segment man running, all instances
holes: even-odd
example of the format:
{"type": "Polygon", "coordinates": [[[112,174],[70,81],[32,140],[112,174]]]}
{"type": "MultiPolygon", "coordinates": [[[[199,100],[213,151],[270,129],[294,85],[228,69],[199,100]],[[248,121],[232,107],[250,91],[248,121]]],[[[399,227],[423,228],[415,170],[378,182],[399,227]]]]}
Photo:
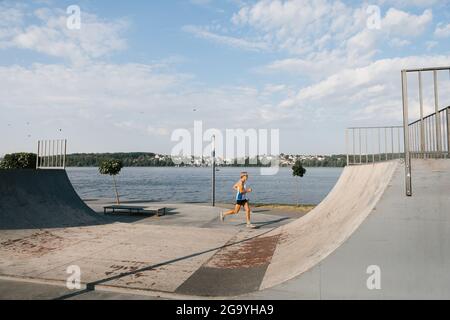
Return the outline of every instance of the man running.
{"type": "Polygon", "coordinates": [[[220,213],[220,218],[222,222],[224,221],[226,216],[230,215],[234,215],[239,213],[243,206],[246,211],[247,228],[256,228],[251,222],[251,211],[247,194],[252,192],[252,188],[247,188],[246,183],[248,179],[248,173],[243,171],[240,175],[240,180],[232,187],[237,191],[236,198],[236,204],[234,209],[229,211],[220,213]]]}

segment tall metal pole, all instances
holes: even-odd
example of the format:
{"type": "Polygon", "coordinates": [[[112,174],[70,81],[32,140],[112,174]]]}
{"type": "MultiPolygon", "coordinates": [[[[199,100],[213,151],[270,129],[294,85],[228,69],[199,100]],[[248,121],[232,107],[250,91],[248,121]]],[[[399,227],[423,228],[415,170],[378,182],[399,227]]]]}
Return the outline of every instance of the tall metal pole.
{"type": "Polygon", "coordinates": [[[406,71],[401,71],[402,87],[403,112],[404,137],[405,165],[405,172],[406,196],[412,196],[412,180],[410,151],[409,130],[408,97],[407,79],[407,75],[406,71]]]}
{"type": "Polygon", "coordinates": [[[212,140],[212,206],[215,207],[216,203],[216,198],[215,200],[216,194],[216,150],[216,146],[215,139],[216,139],[215,135],[213,135],[212,140]]]}
{"type": "Polygon", "coordinates": [[[450,108],[449,106],[446,110],[447,132],[447,146],[448,156],[450,159],[450,108]]]}
{"type": "Polygon", "coordinates": [[[435,114],[436,132],[436,143],[438,155],[439,158],[441,152],[442,152],[441,130],[440,116],[439,107],[439,99],[438,82],[437,71],[435,70],[433,71],[434,83],[435,104],[435,108],[436,116],[435,114]]]}
{"type": "Polygon", "coordinates": [[[424,112],[423,107],[424,109],[423,96],[422,73],[421,70],[418,73],[419,87],[419,91],[420,111],[420,139],[421,143],[420,146],[423,159],[424,157],[425,159],[425,138],[424,117],[424,112]]]}

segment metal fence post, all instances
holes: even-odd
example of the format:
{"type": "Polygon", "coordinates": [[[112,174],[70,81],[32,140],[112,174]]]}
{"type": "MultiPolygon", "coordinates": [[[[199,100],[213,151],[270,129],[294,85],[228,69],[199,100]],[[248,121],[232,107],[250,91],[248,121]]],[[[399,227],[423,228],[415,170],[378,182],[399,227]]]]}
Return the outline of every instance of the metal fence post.
{"type": "Polygon", "coordinates": [[[387,133],[387,129],[386,127],[384,131],[385,139],[385,160],[388,160],[388,140],[387,133]]]}
{"type": "Polygon", "coordinates": [[[391,131],[391,147],[392,159],[394,159],[394,129],[392,126],[391,131]]]}
{"type": "Polygon", "coordinates": [[[379,160],[380,162],[382,158],[381,153],[381,128],[378,128],[378,144],[379,160]]]}
{"type": "Polygon", "coordinates": [[[39,163],[40,147],[40,141],[38,140],[37,146],[37,150],[36,165],[36,169],[39,169],[39,163]]]}
{"type": "Polygon", "coordinates": [[[412,196],[412,184],[411,161],[410,155],[409,136],[409,126],[408,103],[408,94],[407,75],[406,71],[402,70],[401,74],[402,86],[403,113],[404,131],[404,138],[405,160],[405,172],[406,194],[408,196],[412,196]]]}
{"type": "Polygon", "coordinates": [[[375,135],[374,130],[371,130],[371,134],[372,142],[371,141],[372,148],[372,163],[375,163],[375,137],[374,137],[375,135]]]}
{"type": "Polygon", "coordinates": [[[435,109],[436,113],[435,118],[436,128],[436,139],[437,153],[442,152],[441,130],[440,116],[439,105],[439,100],[438,81],[437,72],[435,69],[433,72],[434,81],[434,85],[435,105],[435,109]]]}
{"type": "Polygon", "coordinates": [[[359,130],[359,164],[362,164],[362,136],[361,127],[359,130]]]}
{"type": "Polygon", "coordinates": [[[447,146],[448,156],[450,159],[450,108],[449,106],[446,110],[446,114],[447,128],[447,146]]]}
{"type": "Polygon", "coordinates": [[[366,157],[366,165],[369,162],[368,157],[369,157],[368,142],[368,131],[369,133],[368,129],[365,129],[365,141],[366,147],[365,145],[366,157]]]}
{"type": "Polygon", "coordinates": [[[352,137],[353,151],[352,164],[356,164],[356,151],[355,140],[356,142],[355,137],[355,129],[352,129],[352,137]]]}
{"type": "Polygon", "coordinates": [[[349,166],[349,129],[346,129],[346,150],[347,156],[346,154],[347,158],[347,166],[349,166]]]}
{"type": "Polygon", "coordinates": [[[424,113],[423,106],[424,108],[423,97],[423,91],[422,76],[422,72],[420,71],[418,72],[419,88],[419,92],[420,112],[420,139],[421,143],[420,146],[422,154],[422,158],[425,158],[425,138],[424,117],[424,113]]]}
{"type": "Polygon", "coordinates": [[[64,170],[66,167],[66,163],[67,147],[67,140],[64,140],[64,150],[63,165],[64,170]]]}

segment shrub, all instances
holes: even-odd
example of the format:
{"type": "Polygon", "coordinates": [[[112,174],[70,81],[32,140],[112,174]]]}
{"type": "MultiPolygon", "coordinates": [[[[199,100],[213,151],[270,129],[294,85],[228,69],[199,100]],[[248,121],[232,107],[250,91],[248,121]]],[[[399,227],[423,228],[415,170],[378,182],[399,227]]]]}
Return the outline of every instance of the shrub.
{"type": "Polygon", "coordinates": [[[35,169],[36,167],[37,155],[32,153],[12,153],[14,154],[9,154],[5,155],[4,159],[0,162],[0,169],[35,169]]]}

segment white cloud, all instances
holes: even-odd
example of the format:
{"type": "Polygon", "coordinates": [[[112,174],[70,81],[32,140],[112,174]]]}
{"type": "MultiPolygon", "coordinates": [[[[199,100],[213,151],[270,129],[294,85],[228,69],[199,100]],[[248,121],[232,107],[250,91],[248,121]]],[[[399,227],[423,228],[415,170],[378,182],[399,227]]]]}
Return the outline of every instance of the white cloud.
{"type": "Polygon", "coordinates": [[[157,127],[149,126],[148,125],[147,130],[150,135],[167,136],[170,134],[170,130],[167,128],[161,127],[157,127]]]}
{"type": "Polygon", "coordinates": [[[436,47],[439,43],[436,41],[427,41],[425,44],[427,51],[430,51],[436,47]]]}
{"type": "MultiPolygon", "coordinates": [[[[418,66],[435,65],[447,65],[450,60],[450,56],[425,56],[421,57],[411,56],[413,57],[385,59],[379,60],[364,67],[351,69],[344,69],[330,76],[324,80],[302,88],[295,96],[287,98],[279,104],[280,108],[292,108],[306,112],[312,112],[316,110],[327,110],[326,114],[338,117],[348,117],[355,121],[359,119],[366,119],[383,123],[387,121],[401,121],[400,69],[418,66]]],[[[432,107],[432,81],[428,81],[424,90],[427,98],[426,104],[432,107]]],[[[410,83],[411,89],[411,105],[413,109],[417,94],[413,78],[410,83]]],[[[449,90],[442,90],[441,94],[442,101],[450,101],[450,96],[449,90]]],[[[443,83],[442,87],[446,87],[449,83],[443,83]]],[[[443,82],[449,79],[442,78],[443,82]]]]}
{"type": "Polygon", "coordinates": [[[264,40],[273,47],[293,53],[301,54],[310,52],[315,49],[320,48],[324,48],[334,40],[340,39],[351,29],[355,28],[355,24],[359,24],[358,19],[354,19],[354,11],[339,1],[328,1],[324,0],[316,1],[293,0],[287,1],[271,1],[263,0],[250,5],[243,6],[232,18],[232,22],[237,26],[251,28],[260,34],[260,38],[264,40]]]}
{"type": "Polygon", "coordinates": [[[404,47],[411,44],[411,41],[404,39],[394,38],[389,41],[389,44],[393,47],[399,48],[404,47]]]}
{"type": "Polygon", "coordinates": [[[421,35],[433,19],[432,11],[427,9],[420,15],[416,15],[394,8],[390,8],[381,20],[381,32],[367,30],[366,23],[368,16],[364,5],[359,7],[352,7],[340,1],[329,1],[325,0],[315,1],[300,0],[276,1],[261,0],[251,5],[247,5],[240,9],[238,13],[234,14],[232,20],[235,25],[244,27],[248,26],[260,33],[262,38],[280,49],[293,53],[301,54],[321,50],[332,44],[340,48],[340,44],[363,47],[370,51],[375,41],[379,40],[380,35],[412,37],[421,35]]]}
{"type": "Polygon", "coordinates": [[[102,20],[95,15],[82,11],[81,30],[69,30],[66,25],[67,17],[65,11],[58,9],[41,8],[34,11],[25,6],[4,7],[0,18],[6,16],[6,23],[0,24],[0,48],[18,48],[30,50],[56,57],[67,59],[74,63],[84,63],[89,60],[102,57],[116,51],[122,50],[126,48],[126,42],[121,36],[122,32],[126,29],[128,24],[125,20],[109,21],[102,20]],[[36,22],[32,23],[25,23],[23,17],[25,16],[33,17],[36,22]]]}
{"type": "Polygon", "coordinates": [[[441,38],[445,38],[450,37],[450,23],[446,25],[441,24],[437,26],[434,33],[436,37],[441,38]]]}
{"type": "Polygon", "coordinates": [[[222,35],[217,34],[208,30],[207,28],[194,26],[184,26],[183,31],[190,33],[200,38],[201,38],[222,44],[227,45],[231,47],[237,48],[245,50],[255,51],[266,50],[267,48],[266,44],[262,42],[256,42],[248,41],[244,39],[222,35]]]}
{"type": "MultiPolygon", "coordinates": [[[[278,59],[260,68],[259,72],[284,72],[302,76],[310,81],[303,88],[271,78],[266,85],[212,86],[201,82],[191,75],[177,73],[166,67],[170,60],[149,65],[128,63],[120,65],[100,61],[109,54],[126,48],[126,43],[121,34],[128,28],[125,20],[108,21],[88,13],[83,13],[82,29],[70,31],[65,28],[65,11],[42,9],[33,12],[21,5],[9,6],[8,12],[0,10],[0,31],[0,48],[10,47],[26,49],[71,61],[68,65],[1,66],[0,71],[2,86],[0,93],[0,119],[20,121],[24,116],[38,127],[34,131],[40,137],[56,127],[64,127],[71,141],[79,145],[79,150],[86,151],[85,145],[102,146],[108,152],[124,146],[142,150],[150,140],[153,151],[169,152],[169,131],[178,128],[190,128],[195,120],[204,120],[206,127],[271,127],[296,131],[310,126],[311,135],[314,130],[327,132],[328,128],[317,126],[317,122],[329,119],[325,124],[340,129],[346,121],[367,121],[371,124],[393,122],[398,123],[401,118],[401,100],[399,78],[399,68],[429,65],[448,65],[449,56],[426,56],[375,60],[383,46],[406,48],[427,31],[433,18],[432,10],[425,10],[418,14],[390,8],[381,19],[381,30],[369,30],[366,26],[367,14],[364,6],[326,0],[309,1],[303,0],[274,1],[262,0],[242,4],[226,26],[215,23],[207,27],[185,26],[183,30],[197,37],[231,47],[249,51],[276,53],[278,59]],[[33,24],[24,20],[26,15],[32,17],[33,24]]],[[[435,37],[446,36],[448,25],[437,25],[435,37]]],[[[191,0],[200,4],[209,4],[207,0],[191,0]]],[[[428,40],[427,46],[431,50],[436,43],[428,40]]],[[[0,126],[0,134],[6,136],[4,126],[0,126]]],[[[297,142],[292,139],[291,143],[297,151],[297,142]]],[[[422,1],[415,1],[419,7],[422,1]]]]}
{"type": "Polygon", "coordinates": [[[196,5],[203,5],[201,6],[207,5],[211,3],[211,0],[190,0],[190,2],[196,5]]]}
{"type": "Polygon", "coordinates": [[[430,7],[435,5],[448,3],[448,0],[379,0],[378,2],[381,4],[390,5],[396,7],[409,7],[413,6],[418,7],[430,7]]]}
{"type": "MultiPolygon", "coordinates": [[[[0,119],[11,122],[15,125],[25,119],[36,126],[31,133],[36,138],[41,138],[62,128],[64,135],[83,151],[82,145],[88,146],[97,145],[110,151],[122,147],[141,149],[145,141],[153,143],[152,149],[162,152],[170,152],[170,131],[179,128],[191,128],[195,120],[203,120],[206,126],[220,129],[247,127],[250,122],[254,128],[282,125],[280,121],[291,115],[276,113],[272,95],[283,90],[282,86],[269,86],[270,93],[251,86],[228,86],[212,87],[196,81],[192,76],[172,72],[170,67],[163,68],[159,65],[89,63],[82,66],[72,66],[35,64],[31,67],[11,66],[0,66],[2,86],[0,93],[0,119]],[[122,141],[115,146],[114,140],[122,141]],[[134,137],[132,142],[124,140],[134,137]]],[[[13,142],[6,141],[2,148],[12,147],[13,142]]],[[[0,126],[0,134],[5,134],[6,126],[0,126]]]]}
{"type": "Polygon", "coordinates": [[[381,27],[382,29],[386,28],[391,35],[396,36],[415,37],[421,35],[426,29],[430,23],[433,19],[433,15],[430,9],[425,10],[421,15],[410,14],[404,11],[399,10],[394,8],[390,8],[387,12],[381,23],[381,27]]]}
{"type": "Polygon", "coordinates": [[[200,37],[231,46],[246,49],[265,49],[288,54],[286,58],[277,60],[257,70],[265,73],[282,72],[295,73],[315,79],[326,77],[343,68],[352,68],[361,67],[371,62],[386,44],[391,47],[406,47],[412,44],[412,39],[421,35],[425,32],[433,19],[432,11],[428,9],[417,15],[401,10],[390,8],[380,19],[381,27],[378,31],[367,28],[367,20],[369,16],[366,10],[366,5],[359,5],[355,7],[341,1],[321,0],[317,1],[303,0],[272,1],[266,0],[261,0],[245,4],[233,15],[231,20],[235,28],[239,28],[239,34],[244,35],[239,38],[225,35],[214,28],[201,28],[190,26],[190,31],[200,37]]]}
{"type": "Polygon", "coordinates": [[[3,27],[8,27],[14,25],[20,25],[23,23],[24,19],[23,5],[20,4],[8,5],[5,3],[0,3],[0,27],[5,28],[3,27]]]}

